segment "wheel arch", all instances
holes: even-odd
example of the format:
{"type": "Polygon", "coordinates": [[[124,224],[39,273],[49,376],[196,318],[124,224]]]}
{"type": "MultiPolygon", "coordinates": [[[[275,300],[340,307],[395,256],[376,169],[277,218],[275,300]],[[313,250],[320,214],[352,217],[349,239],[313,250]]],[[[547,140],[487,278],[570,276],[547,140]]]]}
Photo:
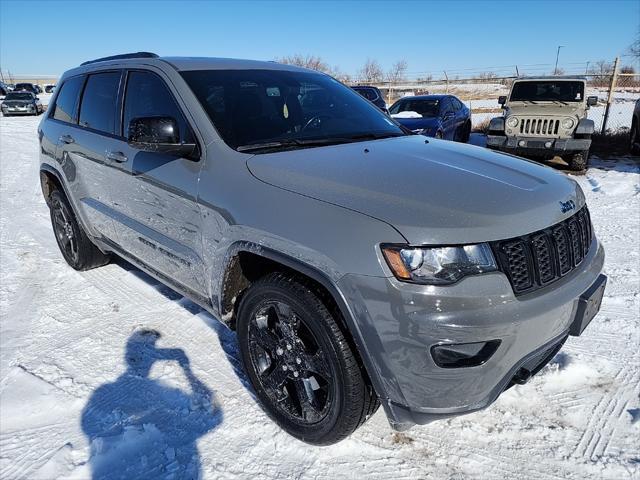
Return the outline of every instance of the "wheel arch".
{"type": "Polygon", "coordinates": [[[274,271],[288,272],[300,280],[317,295],[334,315],[359,362],[362,373],[381,398],[386,397],[383,381],[375,367],[357,327],[353,314],[340,289],[329,276],[317,268],[283,253],[248,242],[239,242],[231,247],[232,252],[228,257],[220,289],[219,306],[220,318],[230,329],[235,329],[235,317],[242,295],[255,280],[274,271]]]}
{"type": "Polygon", "coordinates": [[[61,190],[67,198],[70,198],[59,173],[55,168],[47,164],[42,164],[40,167],[40,182],[43,195],[48,206],[50,206],[50,198],[54,190],[61,190]]]}

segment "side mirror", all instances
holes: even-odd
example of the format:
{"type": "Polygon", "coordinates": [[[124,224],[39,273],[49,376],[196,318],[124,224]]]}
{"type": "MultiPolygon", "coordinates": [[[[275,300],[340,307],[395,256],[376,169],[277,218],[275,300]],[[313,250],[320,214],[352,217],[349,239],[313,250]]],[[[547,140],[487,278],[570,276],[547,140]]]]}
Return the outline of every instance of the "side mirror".
{"type": "Polygon", "coordinates": [[[587,99],[587,106],[596,106],[598,102],[598,97],[596,96],[588,96],[587,99]]]}
{"type": "Polygon", "coordinates": [[[135,148],[149,152],[164,153],[184,157],[190,157],[196,152],[196,143],[181,143],[178,123],[174,118],[167,116],[156,116],[154,117],[141,117],[132,119],[129,124],[127,138],[128,143],[135,148]]]}
{"type": "Polygon", "coordinates": [[[503,95],[498,97],[498,103],[503,107],[507,100],[507,96],[503,95]]]}

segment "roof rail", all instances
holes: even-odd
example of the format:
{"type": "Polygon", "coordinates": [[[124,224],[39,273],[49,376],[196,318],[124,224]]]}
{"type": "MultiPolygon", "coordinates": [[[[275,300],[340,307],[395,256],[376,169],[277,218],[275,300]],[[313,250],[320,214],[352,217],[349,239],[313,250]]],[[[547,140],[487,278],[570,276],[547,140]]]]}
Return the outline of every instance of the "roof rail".
{"type": "Polygon", "coordinates": [[[82,66],[99,62],[107,61],[112,60],[129,59],[134,58],[156,58],[160,57],[157,54],[149,52],[137,52],[133,53],[129,53],[110,56],[100,58],[83,62],[81,65],[82,66]]]}

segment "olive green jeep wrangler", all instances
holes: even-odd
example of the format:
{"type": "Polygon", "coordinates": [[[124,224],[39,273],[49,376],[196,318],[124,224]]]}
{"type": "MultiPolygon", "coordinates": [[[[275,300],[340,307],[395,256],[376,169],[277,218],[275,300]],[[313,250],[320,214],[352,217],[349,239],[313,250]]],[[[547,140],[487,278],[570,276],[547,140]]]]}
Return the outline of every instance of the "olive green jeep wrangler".
{"type": "Polygon", "coordinates": [[[522,78],[514,81],[509,95],[499,97],[499,102],[504,110],[504,116],[493,118],[490,122],[487,144],[489,148],[508,152],[523,156],[542,160],[560,156],[567,162],[572,170],[579,171],[586,169],[591,141],[591,137],[594,132],[594,122],[586,117],[589,107],[597,104],[598,98],[594,96],[586,97],[586,79],[580,78],[540,77],[542,78],[522,78]]]}

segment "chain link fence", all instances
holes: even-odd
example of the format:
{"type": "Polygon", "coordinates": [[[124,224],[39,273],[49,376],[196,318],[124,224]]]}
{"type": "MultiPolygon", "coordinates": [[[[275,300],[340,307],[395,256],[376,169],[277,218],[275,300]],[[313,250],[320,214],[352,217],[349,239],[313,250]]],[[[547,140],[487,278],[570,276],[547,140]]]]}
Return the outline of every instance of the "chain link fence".
{"type": "MultiPolygon", "coordinates": [[[[491,118],[503,114],[497,98],[501,95],[508,95],[512,83],[516,76],[503,77],[487,76],[476,78],[463,78],[420,81],[411,81],[399,83],[380,82],[372,84],[381,90],[389,107],[401,97],[410,95],[439,94],[445,93],[455,95],[471,109],[473,126],[477,131],[485,128],[491,118]]],[[[611,73],[609,74],[589,74],[580,76],[587,79],[587,96],[598,95],[598,104],[588,109],[588,117],[594,121],[596,133],[623,135],[629,133],[636,101],[640,98],[640,74],[630,73],[611,73]]]]}

